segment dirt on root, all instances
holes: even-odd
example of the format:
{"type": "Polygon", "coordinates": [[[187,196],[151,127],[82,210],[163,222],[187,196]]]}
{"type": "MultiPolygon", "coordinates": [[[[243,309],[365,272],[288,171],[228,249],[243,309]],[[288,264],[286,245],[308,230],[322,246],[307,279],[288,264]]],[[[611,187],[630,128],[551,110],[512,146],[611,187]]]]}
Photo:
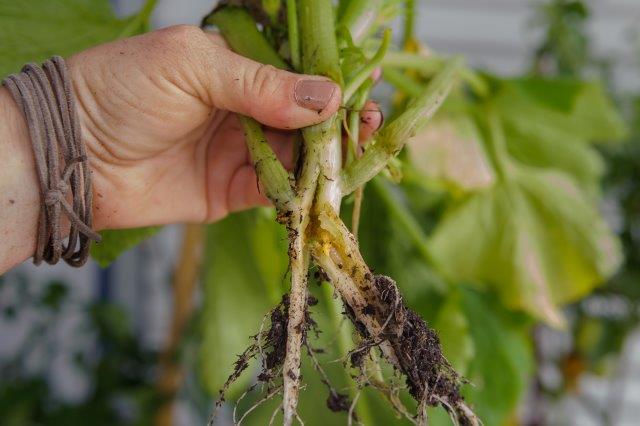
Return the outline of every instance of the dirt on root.
{"type": "Polygon", "coordinates": [[[462,400],[459,388],[463,381],[458,375],[443,355],[439,339],[436,332],[415,312],[405,305],[395,282],[389,277],[378,275],[373,277],[373,284],[379,297],[378,304],[381,308],[362,310],[364,315],[375,315],[378,322],[384,325],[383,332],[376,342],[372,342],[371,338],[362,324],[356,320],[351,309],[347,308],[346,313],[364,339],[363,343],[351,353],[351,362],[353,366],[362,367],[363,360],[372,348],[387,340],[393,349],[398,361],[400,369],[405,376],[408,389],[416,401],[425,403],[430,406],[441,404],[448,410],[454,409],[461,425],[467,416],[456,408],[462,400]]]}
{"type": "MultiPolygon", "coordinates": [[[[281,377],[281,371],[286,355],[289,301],[289,295],[285,294],[278,305],[269,312],[269,328],[256,335],[252,336],[252,344],[239,356],[235,362],[233,371],[220,391],[219,405],[225,401],[224,395],[229,386],[237,380],[248,367],[251,360],[260,357],[262,362],[262,368],[257,378],[258,382],[265,383],[272,387],[281,377]]],[[[318,333],[316,325],[307,308],[303,326],[303,340],[306,341],[307,331],[311,329],[318,333]]],[[[310,295],[307,299],[307,307],[316,305],[319,301],[314,297],[310,295]]]]}

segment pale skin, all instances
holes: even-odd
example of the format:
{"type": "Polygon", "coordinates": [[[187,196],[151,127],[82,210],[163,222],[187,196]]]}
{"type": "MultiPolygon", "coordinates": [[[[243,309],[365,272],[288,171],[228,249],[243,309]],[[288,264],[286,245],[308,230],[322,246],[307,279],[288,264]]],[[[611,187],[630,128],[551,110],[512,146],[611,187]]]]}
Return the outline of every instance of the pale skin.
{"type": "MultiPolygon", "coordinates": [[[[309,100],[302,82],[327,80],[321,77],[295,74],[259,64],[231,52],[220,37],[191,26],[177,26],[95,47],[67,59],[74,88],[84,141],[92,170],[94,201],[94,229],[101,230],[178,223],[201,223],[217,221],[230,213],[269,203],[259,189],[254,169],[249,160],[242,131],[233,112],[250,116],[267,126],[265,132],[279,159],[290,169],[293,161],[293,134],[290,130],[316,124],[330,117],[340,107],[341,95],[339,87],[328,83],[312,94],[318,98],[309,100]]],[[[0,88],[0,174],[0,274],[32,256],[34,249],[40,200],[28,131],[22,114],[6,89],[0,88]]],[[[381,124],[382,118],[375,104],[368,104],[362,114],[361,141],[368,140],[381,124]]]]}

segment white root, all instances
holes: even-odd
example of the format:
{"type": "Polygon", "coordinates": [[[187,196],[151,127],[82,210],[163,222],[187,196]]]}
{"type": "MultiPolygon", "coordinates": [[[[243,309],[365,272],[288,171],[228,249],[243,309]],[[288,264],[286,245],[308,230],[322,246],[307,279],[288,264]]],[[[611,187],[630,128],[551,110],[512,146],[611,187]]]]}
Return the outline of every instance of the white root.
{"type": "Polygon", "coordinates": [[[301,348],[306,327],[307,277],[309,262],[309,257],[304,248],[304,238],[300,231],[293,239],[291,243],[291,260],[292,282],[289,300],[286,352],[283,368],[283,379],[284,389],[283,400],[284,416],[283,425],[288,426],[292,425],[297,415],[296,411],[300,386],[300,374],[301,348]]]}

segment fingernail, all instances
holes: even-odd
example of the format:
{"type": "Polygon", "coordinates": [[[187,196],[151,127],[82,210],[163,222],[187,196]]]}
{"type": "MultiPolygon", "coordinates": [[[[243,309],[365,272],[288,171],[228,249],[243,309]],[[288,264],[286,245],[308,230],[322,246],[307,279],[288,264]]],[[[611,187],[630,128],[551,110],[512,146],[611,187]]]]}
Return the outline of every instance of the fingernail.
{"type": "Polygon", "coordinates": [[[295,86],[294,92],[296,103],[300,106],[304,108],[320,112],[327,106],[336,91],[337,85],[331,81],[317,80],[299,80],[295,86]]]}

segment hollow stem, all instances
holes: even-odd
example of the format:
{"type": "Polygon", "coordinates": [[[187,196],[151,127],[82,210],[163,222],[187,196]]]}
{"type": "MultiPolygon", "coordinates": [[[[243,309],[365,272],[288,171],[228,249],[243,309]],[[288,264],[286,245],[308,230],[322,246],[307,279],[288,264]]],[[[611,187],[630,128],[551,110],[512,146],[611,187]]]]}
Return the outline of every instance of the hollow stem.
{"type": "MultiPolygon", "coordinates": [[[[331,0],[299,0],[298,6],[302,45],[302,65],[304,73],[327,76],[342,86],[343,83],[335,30],[333,4],[331,0]]],[[[338,211],[342,196],[339,179],[339,174],[342,167],[342,155],[340,117],[338,113],[322,123],[303,129],[303,135],[306,145],[311,146],[319,153],[318,158],[320,169],[318,180],[318,200],[328,202],[338,211]]]]}

